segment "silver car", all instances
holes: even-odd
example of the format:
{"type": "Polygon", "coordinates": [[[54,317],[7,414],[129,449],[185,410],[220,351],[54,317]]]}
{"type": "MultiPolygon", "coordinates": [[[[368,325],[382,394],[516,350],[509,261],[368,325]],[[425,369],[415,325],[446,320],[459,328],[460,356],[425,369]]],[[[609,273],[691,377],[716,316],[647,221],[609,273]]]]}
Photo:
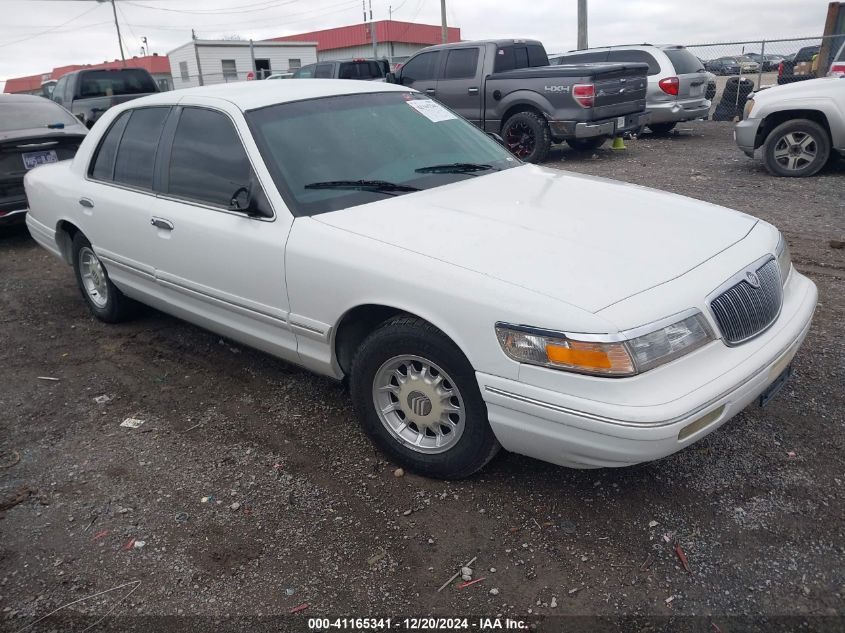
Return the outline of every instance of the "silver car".
{"type": "Polygon", "coordinates": [[[705,94],[707,88],[708,76],[700,60],[682,46],[658,46],[643,44],[584,49],[550,57],[551,65],[582,63],[619,62],[636,62],[648,64],[647,110],[651,116],[648,126],[654,134],[667,134],[679,122],[707,117],[711,105],[705,94]]]}

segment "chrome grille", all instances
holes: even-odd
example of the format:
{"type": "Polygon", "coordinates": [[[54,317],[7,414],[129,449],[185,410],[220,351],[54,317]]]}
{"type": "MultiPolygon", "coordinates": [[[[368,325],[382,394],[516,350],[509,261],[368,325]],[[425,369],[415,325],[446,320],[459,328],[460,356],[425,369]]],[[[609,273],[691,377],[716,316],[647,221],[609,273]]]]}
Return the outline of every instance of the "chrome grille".
{"type": "Polygon", "coordinates": [[[782,285],[776,260],[771,259],[753,272],[752,281],[755,274],[759,287],[755,287],[747,278],[736,283],[712,300],[710,306],[726,343],[733,345],[749,340],[769,327],[778,316],[782,301],[782,285]]]}

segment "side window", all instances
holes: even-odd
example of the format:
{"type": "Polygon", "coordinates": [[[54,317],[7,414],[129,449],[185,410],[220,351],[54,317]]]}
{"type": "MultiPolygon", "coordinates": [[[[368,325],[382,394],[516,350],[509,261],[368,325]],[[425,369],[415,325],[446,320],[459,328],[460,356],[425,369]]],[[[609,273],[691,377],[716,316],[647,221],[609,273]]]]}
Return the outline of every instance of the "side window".
{"type": "Polygon", "coordinates": [[[601,52],[583,53],[568,54],[561,57],[559,63],[562,65],[566,65],[588,63],[606,62],[609,54],[605,51],[601,52]]]}
{"type": "Polygon", "coordinates": [[[496,53],[496,57],[494,65],[494,73],[509,71],[515,69],[514,46],[499,47],[496,53]]]}
{"type": "Polygon", "coordinates": [[[549,65],[549,60],[545,49],[540,45],[533,44],[527,46],[529,66],[532,67],[540,67],[549,65]]]}
{"type": "Polygon", "coordinates": [[[68,76],[67,81],[65,85],[63,99],[64,97],[64,104],[67,106],[72,103],[75,96],[75,84],[78,82],[79,76],[78,72],[77,74],[72,76],[68,76]]]}
{"type": "Polygon", "coordinates": [[[316,69],[314,75],[315,78],[332,78],[332,74],[333,66],[331,63],[321,63],[316,65],[316,69]]]}
{"type": "Polygon", "coordinates": [[[170,109],[169,107],[151,107],[132,110],[117,153],[114,170],[114,181],[119,183],[146,189],[152,189],[155,158],[163,126],[170,109]]]}
{"type": "Polygon", "coordinates": [[[241,141],[230,119],[224,114],[207,109],[188,107],[183,110],[174,136],[170,160],[168,193],[174,196],[191,199],[226,208],[231,208],[231,201],[240,188],[250,188],[252,170],[241,141]]]}
{"type": "Polygon", "coordinates": [[[310,78],[314,77],[314,73],[317,65],[315,64],[311,64],[300,68],[294,73],[293,78],[310,78]]]}
{"type": "Polygon", "coordinates": [[[52,95],[52,99],[56,102],[60,104],[64,104],[64,94],[65,86],[67,82],[67,77],[65,76],[58,80],[54,88],[52,95]]]}
{"type": "Polygon", "coordinates": [[[443,79],[463,79],[474,78],[476,74],[478,57],[478,48],[467,48],[449,50],[443,75],[443,79]]]}
{"type": "Polygon", "coordinates": [[[436,65],[439,57],[439,51],[425,52],[414,57],[401,68],[402,85],[410,85],[417,81],[430,80],[434,79],[437,71],[436,65]]]}
{"type": "Polygon", "coordinates": [[[610,62],[620,62],[643,63],[648,64],[648,76],[656,75],[660,73],[660,66],[656,59],[648,52],[640,50],[614,50],[609,52],[607,59],[610,62]]]}
{"type": "Polygon", "coordinates": [[[115,159],[120,141],[130,116],[131,112],[128,111],[121,114],[112,124],[110,128],[100,143],[89,169],[89,176],[95,180],[112,181],[114,174],[115,159]]]}

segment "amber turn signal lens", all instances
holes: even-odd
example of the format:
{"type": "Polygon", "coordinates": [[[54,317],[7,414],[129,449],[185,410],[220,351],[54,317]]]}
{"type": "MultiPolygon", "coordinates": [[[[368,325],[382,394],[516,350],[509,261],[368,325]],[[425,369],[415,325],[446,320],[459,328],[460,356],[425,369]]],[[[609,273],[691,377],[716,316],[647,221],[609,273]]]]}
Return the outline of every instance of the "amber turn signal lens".
{"type": "Polygon", "coordinates": [[[607,353],[601,350],[596,350],[576,349],[551,344],[546,346],[546,350],[549,361],[561,364],[579,366],[587,368],[610,369],[612,365],[607,353]]]}

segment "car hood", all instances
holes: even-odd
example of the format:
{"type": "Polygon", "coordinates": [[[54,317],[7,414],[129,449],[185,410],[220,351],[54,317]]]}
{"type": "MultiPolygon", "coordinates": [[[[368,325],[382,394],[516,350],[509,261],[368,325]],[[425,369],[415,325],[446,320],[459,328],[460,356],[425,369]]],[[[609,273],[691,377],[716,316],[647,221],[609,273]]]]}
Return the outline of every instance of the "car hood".
{"type": "Polygon", "coordinates": [[[416,193],[315,216],[319,222],[465,268],[545,295],[594,312],[684,274],[744,238],[758,221],[751,216],[700,201],[639,186],[530,165],[526,165],[416,193]]]}

